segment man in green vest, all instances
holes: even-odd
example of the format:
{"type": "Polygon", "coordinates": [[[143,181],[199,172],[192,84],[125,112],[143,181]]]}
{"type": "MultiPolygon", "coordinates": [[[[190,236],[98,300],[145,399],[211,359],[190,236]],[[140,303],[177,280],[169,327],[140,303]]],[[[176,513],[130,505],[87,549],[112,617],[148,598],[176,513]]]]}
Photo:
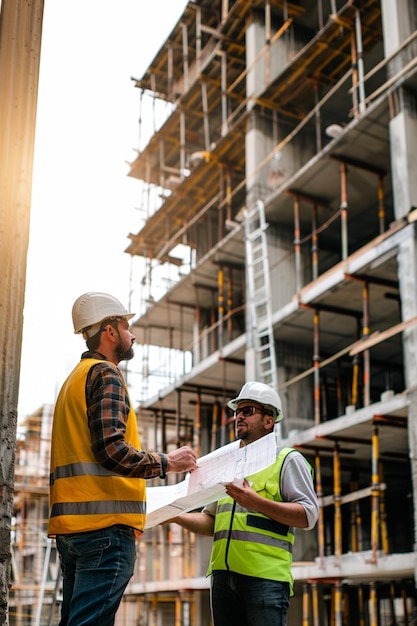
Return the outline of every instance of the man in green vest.
{"type": "MultiPolygon", "coordinates": [[[[293,579],[291,571],[295,527],[310,531],[314,527],[318,518],[319,507],[312,476],[312,468],[301,453],[291,448],[278,448],[275,463],[245,479],[227,484],[225,497],[199,512],[183,514],[170,520],[195,533],[214,537],[208,573],[211,577],[211,609],[214,626],[286,626],[290,595],[293,595],[293,579]]],[[[281,401],[277,393],[269,386],[252,380],[244,384],[237,397],[229,402],[228,407],[234,411],[236,436],[243,447],[274,431],[274,424],[282,419],[281,401]]]]}
{"type": "Polygon", "coordinates": [[[156,477],[165,478],[166,473],[190,471],[196,468],[197,454],[186,445],[167,454],[145,451],[141,449],[135,410],[129,397],[125,381],[118,367],[120,361],[132,359],[135,338],[128,328],[132,316],[113,295],[100,292],[89,292],[79,297],[74,304],[72,312],[75,333],[83,335],[88,348],[62,386],[55,406],[51,445],[50,482],[50,507],[48,536],[56,538],[63,578],[63,595],[60,626],[112,626],[124,591],[133,573],[136,554],[135,542],[144,530],[146,514],[146,496],[145,479],[156,477]]]}

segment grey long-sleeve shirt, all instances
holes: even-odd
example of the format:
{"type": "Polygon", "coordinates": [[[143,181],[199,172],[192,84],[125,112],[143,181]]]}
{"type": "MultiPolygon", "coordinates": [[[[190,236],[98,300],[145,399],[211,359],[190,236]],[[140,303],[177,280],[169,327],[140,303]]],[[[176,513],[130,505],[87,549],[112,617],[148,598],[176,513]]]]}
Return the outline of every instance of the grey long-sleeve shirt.
{"type": "MultiPolygon", "coordinates": [[[[281,472],[280,490],[284,502],[297,502],[304,508],[307,518],[308,526],[300,530],[311,530],[315,525],[317,521],[319,513],[319,506],[317,496],[314,489],[314,485],[308,463],[301,453],[296,451],[289,454],[284,461],[281,472]]],[[[204,512],[214,516],[216,512],[217,503],[215,502],[208,505],[204,508],[204,512]]]]}

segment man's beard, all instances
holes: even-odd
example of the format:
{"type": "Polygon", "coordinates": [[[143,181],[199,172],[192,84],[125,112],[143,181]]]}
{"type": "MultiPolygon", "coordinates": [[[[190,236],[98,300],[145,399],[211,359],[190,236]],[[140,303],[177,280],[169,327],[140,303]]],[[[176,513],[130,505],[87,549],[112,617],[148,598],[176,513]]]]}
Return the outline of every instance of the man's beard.
{"type": "Polygon", "coordinates": [[[238,434],[238,430],[237,425],[236,423],[235,431],[235,435],[237,439],[244,440],[248,438],[249,434],[249,433],[247,428],[242,431],[241,429],[240,434],[238,434]]]}
{"type": "Polygon", "coordinates": [[[116,354],[119,362],[127,360],[131,360],[134,356],[133,346],[132,343],[126,351],[123,347],[120,341],[119,342],[116,347],[116,354]]]}

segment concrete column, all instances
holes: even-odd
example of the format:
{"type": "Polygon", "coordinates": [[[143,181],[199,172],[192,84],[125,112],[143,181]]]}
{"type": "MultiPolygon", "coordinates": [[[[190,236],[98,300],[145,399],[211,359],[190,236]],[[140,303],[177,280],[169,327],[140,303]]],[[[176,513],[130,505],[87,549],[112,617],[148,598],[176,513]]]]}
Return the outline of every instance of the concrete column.
{"type": "MultiPolygon", "coordinates": [[[[415,95],[401,88],[397,92],[399,104],[390,123],[391,162],[393,177],[393,188],[395,211],[396,219],[406,216],[412,206],[417,207],[417,178],[415,174],[415,165],[417,157],[417,105],[415,95]]],[[[384,36],[384,46],[385,56],[391,56],[416,27],[415,21],[417,17],[412,15],[411,8],[409,0],[382,0],[381,5],[384,36]]],[[[394,76],[406,63],[412,51],[408,50],[395,57],[388,66],[388,76],[394,76]]]]}
{"type": "Polygon", "coordinates": [[[10,575],[10,533],[13,504],[17,411],[27,253],[29,230],[35,129],[43,11],[43,0],[27,0],[21,3],[14,0],[2,0],[0,20],[0,186],[0,340],[1,348],[0,371],[0,403],[1,433],[0,456],[2,461],[0,467],[0,492],[2,496],[2,504],[0,510],[0,624],[6,623],[7,603],[10,575]]]}
{"type": "MultiPolygon", "coordinates": [[[[262,174],[257,169],[257,164],[262,162],[272,145],[266,141],[266,136],[262,130],[262,124],[255,107],[254,100],[250,100],[251,96],[255,96],[262,88],[264,84],[264,56],[256,59],[265,42],[265,27],[259,20],[252,16],[251,22],[247,24],[246,37],[246,65],[248,69],[246,80],[246,84],[248,99],[247,108],[252,111],[245,138],[246,160],[247,197],[246,204],[249,209],[253,208],[257,200],[262,199],[262,174]]],[[[245,380],[254,380],[256,376],[256,361],[255,340],[248,311],[246,317],[246,331],[247,341],[246,345],[245,372],[245,380]]],[[[250,295],[247,289],[246,301],[249,302],[250,295]]],[[[248,276],[246,280],[248,285],[248,276]]]]}
{"type": "MultiPolygon", "coordinates": [[[[410,457],[411,476],[413,488],[414,516],[414,549],[415,555],[417,548],[417,508],[416,504],[417,500],[417,387],[414,387],[408,394],[409,399],[408,426],[409,453],[410,457]]],[[[414,577],[417,584],[417,558],[416,556],[415,564],[414,577]]]]}
{"type": "MultiPolygon", "coordinates": [[[[412,207],[417,207],[417,179],[415,175],[415,165],[417,157],[417,105],[415,95],[400,87],[397,92],[398,102],[389,126],[393,185],[394,211],[397,219],[407,216],[412,207]]],[[[417,329],[413,327],[403,332],[403,343],[406,386],[409,390],[410,407],[408,417],[408,432],[414,507],[414,527],[417,528],[417,391],[416,383],[417,377],[417,329]]],[[[410,0],[381,0],[381,4],[385,55],[390,56],[415,29],[417,16],[410,0]]],[[[398,256],[398,271],[403,319],[406,320],[417,315],[417,238],[415,233],[401,245],[398,256]]],[[[405,51],[390,62],[388,76],[394,76],[405,64],[411,51],[405,51]]],[[[417,580],[417,560],[414,578],[417,580]]],[[[416,546],[417,536],[414,540],[416,546]]]]}

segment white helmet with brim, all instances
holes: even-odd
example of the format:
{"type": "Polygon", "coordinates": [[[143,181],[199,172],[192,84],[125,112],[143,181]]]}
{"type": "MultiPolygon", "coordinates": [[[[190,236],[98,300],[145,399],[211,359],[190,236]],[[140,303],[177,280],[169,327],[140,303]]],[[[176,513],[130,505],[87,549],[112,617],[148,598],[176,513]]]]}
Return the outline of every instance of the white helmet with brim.
{"type": "Polygon", "coordinates": [[[72,316],[75,334],[82,333],[85,338],[90,338],[99,332],[102,322],[107,319],[115,319],[120,318],[131,319],[135,314],[127,311],[117,298],[109,294],[101,292],[89,292],[80,296],[75,302],[72,309],[72,316]]]}
{"type": "Polygon", "coordinates": [[[226,405],[235,412],[242,401],[253,401],[272,411],[274,417],[276,422],[278,422],[283,418],[281,400],[277,392],[270,386],[260,382],[254,381],[249,381],[243,385],[237,397],[231,400],[226,405]]]}

